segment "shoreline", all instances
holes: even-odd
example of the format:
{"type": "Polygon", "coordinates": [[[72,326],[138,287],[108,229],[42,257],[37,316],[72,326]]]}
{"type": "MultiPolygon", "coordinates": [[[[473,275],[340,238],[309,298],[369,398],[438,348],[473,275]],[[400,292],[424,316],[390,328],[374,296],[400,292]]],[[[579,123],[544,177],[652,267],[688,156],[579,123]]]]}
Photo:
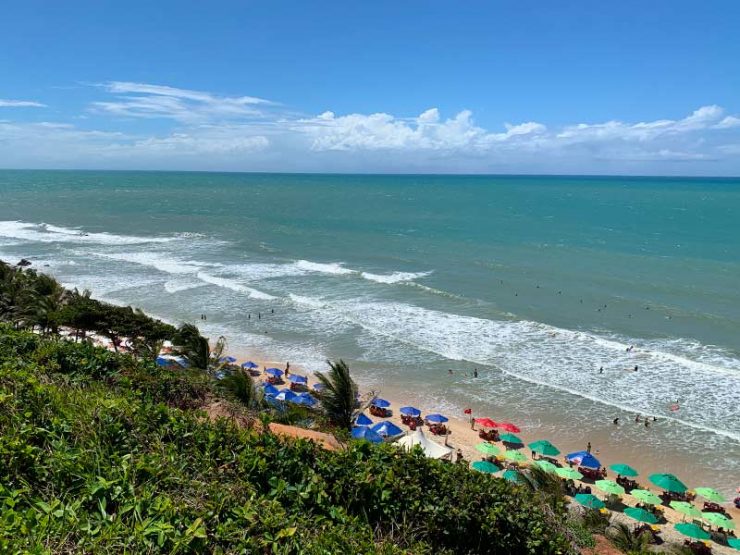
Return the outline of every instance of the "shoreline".
{"type": "MultiPolygon", "coordinates": [[[[594,444],[593,454],[607,467],[607,479],[616,479],[616,473],[608,468],[609,464],[626,463],[636,468],[641,473],[636,479],[642,488],[660,494],[661,490],[648,481],[648,475],[657,472],[672,472],[684,481],[687,472],[675,471],[671,468],[659,467],[631,460],[630,457],[620,457],[620,446],[605,442],[594,444]]],[[[453,414],[441,411],[449,420],[446,424],[451,433],[448,437],[447,445],[455,452],[459,447],[467,464],[483,459],[483,455],[476,450],[474,446],[482,441],[478,436],[479,425],[472,429],[467,415],[453,414]]],[[[397,387],[385,385],[381,388],[364,387],[357,383],[361,396],[373,392],[391,403],[392,416],[385,419],[377,418],[364,411],[374,422],[389,420],[408,433],[408,427],[402,423],[398,409],[402,406],[410,405],[420,409],[423,415],[439,411],[412,395],[405,394],[397,387]]],[[[562,462],[565,454],[586,449],[586,445],[576,445],[560,441],[556,438],[537,437],[521,425],[522,431],[516,435],[520,437],[525,445],[518,450],[527,457],[526,466],[533,462],[528,444],[541,439],[550,439],[562,452],[556,458],[562,462]]],[[[266,353],[240,346],[230,346],[227,350],[241,362],[251,360],[263,368],[270,367],[285,368],[285,362],[278,361],[266,353]]],[[[310,371],[300,365],[291,363],[291,372],[307,376],[309,388],[317,382],[314,371],[310,371]]],[[[733,497],[728,496],[729,503],[721,504],[736,523],[740,522],[740,510],[736,509],[732,502],[733,497]]],[[[686,518],[671,508],[663,506],[665,516],[669,523],[680,522],[686,518]]],[[[425,426],[421,428],[427,438],[441,445],[445,444],[444,439],[428,433],[425,426]]],[[[639,501],[625,493],[629,505],[635,506],[639,501]]],[[[490,417],[496,421],[496,415],[486,414],[477,414],[473,412],[472,417],[490,417]]],[[[689,491],[704,484],[697,484],[687,483],[689,491]]],[[[605,494],[596,488],[592,488],[595,494],[603,498],[605,494]]],[[[262,376],[253,378],[256,384],[262,381],[262,376]]],[[[732,552],[732,548],[726,548],[728,553],[732,552]]],[[[287,382],[279,388],[289,386],[287,382]]],[[[592,482],[585,482],[592,486],[592,482]]]]}

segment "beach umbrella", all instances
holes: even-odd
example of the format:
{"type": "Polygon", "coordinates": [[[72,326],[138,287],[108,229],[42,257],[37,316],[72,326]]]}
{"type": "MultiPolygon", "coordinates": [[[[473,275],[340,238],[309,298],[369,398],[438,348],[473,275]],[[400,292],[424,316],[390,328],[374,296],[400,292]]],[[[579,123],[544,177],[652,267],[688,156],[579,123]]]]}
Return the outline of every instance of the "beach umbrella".
{"type": "Polygon", "coordinates": [[[241,368],[253,369],[258,367],[259,366],[255,363],[251,361],[247,361],[241,365],[243,367],[241,368]]]}
{"type": "Polygon", "coordinates": [[[497,427],[504,430],[508,432],[516,433],[520,433],[521,432],[520,428],[513,424],[508,422],[504,422],[502,423],[498,423],[496,427],[497,427]]]}
{"type": "Polygon", "coordinates": [[[506,470],[502,476],[505,480],[516,483],[521,483],[525,481],[525,479],[518,471],[511,469],[506,470]]]}
{"type": "Polygon", "coordinates": [[[379,398],[375,397],[371,402],[371,405],[377,407],[382,408],[386,408],[390,406],[391,404],[390,402],[384,399],[379,398]]]}
{"type": "Polygon", "coordinates": [[[631,491],[631,495],[643,503],[654,505],[659,505],[663,502],[656,494],[648,490],[640,489],[636,489],[631,491]]]}
{"type": "Polygon", "coordinates": [[[369,426],[373,425],[373,421],[363,413],[360,413],[356,419],[355,421],[355,425],[360,426],[369,426]]]}
{"type": "Polygon", "coordinates": [[[594,485],[601,490],[607,493],[617,495],[622,495],[626,492],[622,486],[611,480],[597,480],[594,485]]]}
{"type": "Polygon", "coordinates": [[[264,386],[264,394],[267,396],[274,396],[278,394],[279,392],[278,388],[277,388],[271,384],[267,383],[264,386]]]}
{"type": "Polygon", "coordinates": [[[293,402],[297,395],[289,389],[283,389],[278,392],[274,397],[275,400],[280,401],[293,402]]]}
{"type": "Polygon", "coordinates": [[[224,356],[220,358],[219,357],[219,362],[224,363],[232,364],[236,362],[237,360],[235,357],[231,356],[224,356]]]}
{"type": "Polygon", "coordinates": [[[404,407],[401,407],[399,410],[400,414],[411,417],[418,417],[421,415],[421,411],[418,409],[414,407],[408,406],[404,407]]]}
{"type": "Polygon", "coordinates": [[[488,461],[476,461],[471,464],[471,468],[477,471],[484,473],[496,473],[501,470],[498,466],[488,461]]]}
{"type": "Polygon", "coordinates": [[[675,500],[670,502],[670,507],[682,514],[694,518],[701,518],[702,516],[701,511],[690,503],[682,501],[677,501],[675,500]]]}
{"type": "Polygon", "coordinates": [[[561,468],[557,468],[555,471],[556,474],[562,478],[567,479],[575,480],[579,480],[584,477],[580,472],[575,469],[568,467],[561,468]]]}
{"type": "Polygon", "coordinates": [[[529,444],[528,447],[534,452],[544,456],[557,456],[560,452],[552,443],[547,440],[539,440],[529,444]]]}
{"type": "Polygon", "coordinates": [[[574,498],[576,502],[588,508],[595,509],[601,509],[605,507],[605,503],[595,496],[591,494],[577,494],[574,498]]]}
{"type": "Polygon", "coordinates": [[[730,546],[737,550],[740,550],[740,538],[728,538],[728,542],[729,546],[730,546]]]}
{"type": "Polygon", "coordinates": [[[513,462],[522,463],[527,461],[527,457],[518,451],[512,450],[508,450],[503,454],[504,458],[513,462]]]}
{"type": "Polygon", "coordinates": [[[368,441],[372,443],[381,443],[385,440],[378,434],[365,426],[357,426],[352,428],[351,434],[354,439],[360,439],[368,441]]]}
{"type": "Polygon", "coordinates": [[[307,377],[294,374],[291,374],[288,378],[289,381],[296,384],[307,384],[308,380],[307,377]]]}
{"type": "Polygon", "coordinates": [[[550,462],[545,460],[538,460],[533,463],[547,472],[554,473],[558,470],[557,466],[550,462]]]}
{"type": "Polygon", "coordinates": [[[649,479],[652,483],[661,488],[668,491],[680,493],[683,493],[688,489],[675,475],[666,473],[650,474],[649,479]]]}
{"type": "Polygon", "coordinates": [[[323,383],[319,382],[315,383],[314,383],[312,387],[315,391],[320,392],[325,390],[327,388],[326,387],[323,383]]]}
{"type": "Polygon", "coordinates": [[[523,445],[523,441],[517,436],[510,433],[506,433],[501,435],[499,439],[503,442],[512,444],[523,445]]]}
{"type": "Polygon", "coordinates": [[[496,446],[490,443],[484,442],[476,444],[475,448],[480,452],[487,455],[497,455],[500,453],[500,449],[496,446]]]}
{"type": "Polygon", "coordinates": [[[426,418],[427,421],[433,423],[443,423],[448,422],[448,418],[440,414],[435,413],[435,414],[428,415],[426,418]]]}
{"type": "Polygon", "coordinates": [[[474,422],[484,427],[488,427],[491,428],[497,427],[497,423],[491,419],[489,418],[475,418],[474,422]]]}
{"type": "Polygon", "coordinates": [[[303,392],[296,395],[293,401],[294,403],[311,407],[315,406],[319,402],[307,392],[303,392]]]}
{"type": "Polygon", "coordinates": [[[618,463],[616,464],[612,464],[609,468],[614,471],[619,475],[630,477],[634,477],[638,476],[638,472],[633,468],[626,464],[618,463]]]}
{"type": "Polygon", "coordinates": [[[624,510],[624,514],[637,521],[646,523],[651,524],[657,524],[658,520],[656,516],[650,512],[642,508],[629,507],[624,510]]]}
{"type": "Polygon", "coordinates": [[[735,529],[736,526],[734,522],[723,514],[719,513],[709,512],[702,512],[701,518],[713,525],[727,529],[735,529]]]}
{"type": "Polygon", "coordinates": [[[282,376],[283,375],[283,371],[279,369],[275,368],[269,368],[265,370],[265,373],[276,378],[278,378],[282,376]]]}
{"type": "Polygon", "coordinates": [[[391,437],[403,434],[403,430],[396,425],[392,422],[388,421],[382,421],[384,422],[379,422],[370,428],[373,431],[384,437],[391,437]]]}
{"type": "Polygon", "coordinates": [[[696,494],[706,499],[711,502],[718,503],[725,503],[726,499],[720,493],[715,490],[711,488],[705,487],[698,487],[694,489],[696,494]]]}
{"type": "Polygon", "coordinates": [[[711,538],[710,534],[705,531],[699,526],[693,523],[677,523],[674,527],[677,531],[684,535],[694,539],[703,540],[707,540],[711,538]]]}
{"type": "Polygon", "coordinates": [[[601,467],[601,464],[599,460],[595,458],[592,454],[586,451],[579,451],[566,455],[566,459],[569,461],[577,464],[584,467],[597,469],[601,467]]]}

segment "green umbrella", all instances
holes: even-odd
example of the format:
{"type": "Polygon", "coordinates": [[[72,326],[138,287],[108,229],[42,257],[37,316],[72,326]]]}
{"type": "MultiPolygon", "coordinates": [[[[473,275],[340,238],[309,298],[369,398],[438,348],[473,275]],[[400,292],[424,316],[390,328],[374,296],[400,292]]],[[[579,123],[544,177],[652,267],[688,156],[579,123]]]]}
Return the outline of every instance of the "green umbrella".
{"type": "Polygon", "coordinates": [[[629,507],[624,510],[624,514],[640,522],[644,522],[650,524],[655,524],[659,521],[656,516],[650,512],[641,508],[629,507]]]}
{"type": "Polygon", "coordinates": [[[715,490],[711,488],[707,487],[698,487],[693,491],[698,495],[712,502],[717,503],[725,503],[726,501],[725,497],[715,490]]]}
{"type": "Polygon", "coordinates": [[[601,490],[607,493],[617,495],[622,495],[626,492],[622,486],[611,480],[597,480],[594,485],[601,490]]]}
{"type": "Polygon", "coordinates": [[[500,448],[490,443],[485,442],[481,442],[474,447],[480,452],[487,455],[498,455],[500,452],[500,448]]]}
{"type": "Polygon", "coordinates": [[[676,500],[670,502],[671,508],[684,515],[694,518],[698,518],[702,517],[701,511],[690,503],[681,501],[674,501],[676,500]]]}
{"type": "Polygon", "coordinates": [[[499,467],[492,463],[487,461],[476,461],[471,464],[471,468],[480,472],[487,473],[495,473],[500,471],[499,467]]]}
{"type": "Polygon", "coordinates": [[[728,538],[728,544],[732,547],[737,550],[740,550],[740,538],[728,538]]]}
{"type": "Polygon", "coordinates": [[[562,478],[567,479],[578,480],[584,477],[580,472],[575,469],[568,467],[564,467],[562,468],[558,468],[555,470],[556,474],[562,478]]]}
{"type": "Polygon", "coordinates": [[[720,513],[706,512],[702,512],[701,516],[704,520],[718,527],[721,527],[727,529],[735,529],[735,523],[730,519],[724,515],[720,513]]]}
{"type": "Polygon", "coordinates": [[[577,494],[574,499],[580,504],[586,507],[594,509],[600,509],[605,507],[604,502],[599,499],[595,496],[591,494],[577,494]]]}
{"type": "Polygon", "coordinates": [[[654,505],[658,505],[662,503],[662,500],[657,495],[650,491],[641,489],[635,489],[637,490],[632,490],[631,495],[640,501],[644,503],[654,505]]]}
{"type": "Polygon", "coordinates": [[[513,462],[522,463],[527,461],[527,457],[520,452],[513,450],[507,450],[503,455],[505,459],[509,460],[513,462]]]}
{"type": "Polygon", "coordinates": [[[672,492],[683,493],[688,489],[677,477],[672,474],[653,474],[649,476],[649,480],[654,484],[663,489],[672,492]]]}
{"type": "Polygon", "coordinates": [[[521,439],[517,436],[513,434],[509,433],[505,433],[505,434],[500,435],[500,441],[507,443],[516,444],[522,445],[523,443],[521,439]]]}
{"type": "Polygon", "coordinates": [[[678,523],[673,527],[678,531],[684,535],[688,536],[688,537],[700,540],[707,540],[711,538],[710,534],[705,531],[699,526],[693,523],[678,523]]]}
{"type": "Polygon", "coordinates": [[[557,472],[558,468],[557,466],[550,462],[545,460],[538,460],[534,462],[534,464],[547,472],[552,473],[557,472]]]}
{"type": "Polygon", "coordinates": [[[616,464],[612,464],[609,468],[614,471],[619,475],[630,477],[634,477],[638,476],[638,472],[633,468],[626,464],[618,463],[616,464]]]}
{"type": "Polygon", "coordinates": [[[528,444],[529,448],[534,452],[544,456],[557,456],[560,452],[552,443],[547,440],[539,440],[528,444]]]}
{"type": "Polygon", "coordinates": [[[520,483],[524,481],[523,477],[520,473],[512,469],[510,469],[504,472],[503,477],[505,480],[510,481],[516,483],[520,483]]]}

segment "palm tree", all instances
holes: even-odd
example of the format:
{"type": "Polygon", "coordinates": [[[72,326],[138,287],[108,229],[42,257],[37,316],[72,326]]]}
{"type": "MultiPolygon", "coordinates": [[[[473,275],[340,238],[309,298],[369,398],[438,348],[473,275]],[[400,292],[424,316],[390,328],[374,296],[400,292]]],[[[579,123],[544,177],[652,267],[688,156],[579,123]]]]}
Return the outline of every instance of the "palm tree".
{"type": "Polygon", "coordinates": [[[330,367],[328,374],[318,372],[315,377],[323,384],[325,389],[321,392],[320,397],[321,406],[326,417],[331,423],[345,430],[350,430],[360,408],[357,398],[358,387],[351,378],[349,368],[343,360],[334,363],[327,361],[330,367]]]}
{"type": "Polygon", "coordinates": [[[251,408],[257,406],[260,400],[257,390],[250,375],[242,370],[238,370],[227,376],[221,380],[221,385],[246,407],[251,408]]]}
{"type": "Polygon", "coordinates": [[[526,471],[522,473],[525,479],[525,484],[533,491],[538,493],[544,502],[554,508],[565,501],[563,485],[560,478],[535,465],[531,465],[526,471]]]}
{"type": "Polygon", "coordinates": [[[622,551],[629,554],[641,555],[648,552],[648,546],[650,542],[650,535],[642,533],[635,533],[633,528],[623,523],[617,523],[610,527],[607,534],[616,547],[622,551]]]}
{"type": "Polygon", "coordinates": [[[211,357],[211,353],[208,339],[203,337],[196,326],[192,324],[187,323],[181,325],[178,329],[174,342],[178,353],[185,357],[194,368],[208,370],[211,357]]]}

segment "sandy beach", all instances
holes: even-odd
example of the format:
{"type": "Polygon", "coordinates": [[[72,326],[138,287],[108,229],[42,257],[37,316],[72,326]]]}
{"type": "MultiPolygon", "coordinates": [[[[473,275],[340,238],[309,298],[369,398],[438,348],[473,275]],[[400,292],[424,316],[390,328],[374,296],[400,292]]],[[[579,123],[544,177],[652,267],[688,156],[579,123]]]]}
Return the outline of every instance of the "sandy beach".
{"type": "MultiPolygon", "coordinates": [[[[517,434],[525,444],[520,450],[527,458],[526,466],[532,462],[531,452],[527,444],[542,439],[548,439],[560,449],[561,455],[557,458],[564,463],[563,456],[567,453],[586,449],[587,443],[591,441],[593,454],[606,466],[616,463],[625,463],[637,469],[641,475],[636,479],[642,488],[660,494],[661,490],[652,485],[647,478],[650,474],[657,472],[674,473],[687,484],[690,490],[703,484],[688,479],[692,475],[684,468],[659,466],[655,460],[624,449],[621,445],[608,442],[609,434],[584,439],[582,444],[571,441],[560,441],[558,437],[540,437],[535,430],[526,429],[517,422],[512,422],[523,429],[517,434]]],[[[449,414],[404,391],[386,384],[380,389],[364,382],[359,391],[363,399],[375,395],[391,402],[392,416],[386,419],[379,419],[364,411],[375,422],[385,420],[391,421],[407,432],[409,428],[402,423],[398,409],[403,406],[413,406],[420,409],[423,415],[441,411],[449,420],[446,424],[450,432],[447,438],[431,435],[425,426],[421,428],[427,437],[441,445],[445,444],[454,450],[460,450],[467,464],[484,458],[474,447],[481,442],[478,435],[479,425],[471,429],[470,416],[463,414],[449,414]]],[[[229,348],[229,353],[238,358],[240,363],[248,359],[260,365],[260,370],[270,367],[285,369],[286,361],[277,361],[263,353],[248,350],[241,347],[229,348]]],[[[669,507],[661,506],[664,515],[669,524],[660,526],[663,539],[673,542],[682,542],[685,538],[672,528],[672,524],[687,521],[686,517],[669,507]]],[[[317,381],[313,372],[291,363],[290,372],[308,377],[310,387],[317,381]]],[[[476,407],[471,404],[472,418],[489,417],[497,421],[507,421],[506,415],[484,414],[476,411],[476,407]]],[[[735,523],[740,522],[740,513],[730,502],[723,505],[735,523]]],[[[635,506],[640,502],[628,494],[621,497],[626,506],[635,506]]],[[[712,543],[712,547],[716,553],[733,553],[733,549],[712,543]]],[[[617,519],[631,525],[636,522],[619,513],[615,513],[617,519]]],[[[592,482],[587,481],[596,495],[605,500],[606,495],[593,486],[592,482]]],[[[608,469],[607,479],[615,479],[617,474],[608,469]]],[[[639,425],[632,422],[625,422],[620,425],[639,425]]],[[[255,380],[262,383],[264,374],[255,380]]],[[[701,506],[699,500],[694,503],[701,506]]]]}

